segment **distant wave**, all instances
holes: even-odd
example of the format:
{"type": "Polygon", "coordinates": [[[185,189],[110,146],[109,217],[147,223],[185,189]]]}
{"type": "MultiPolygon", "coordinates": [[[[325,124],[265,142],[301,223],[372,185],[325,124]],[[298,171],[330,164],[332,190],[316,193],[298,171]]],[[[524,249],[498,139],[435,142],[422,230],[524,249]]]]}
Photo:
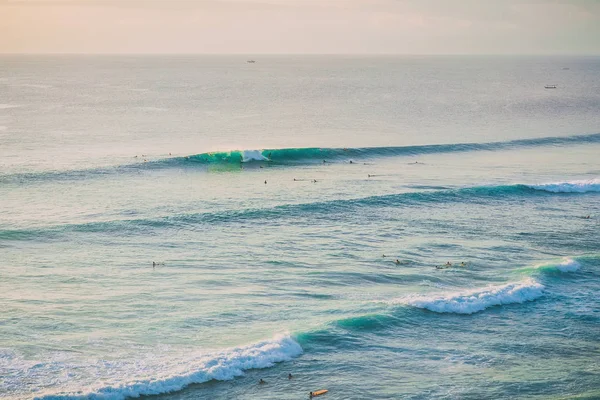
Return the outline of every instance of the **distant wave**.
{"type": "Polygon", "coordinates": [[[178,373],[166,376],[156,376],[151,378],[141,379],[111,376],[109,380],[115,378],[119,381],[104,387],[89,388],[87,393],[76,392],[70,393],[46,394],[35,398],[38,399],[50,400],[83,399],[101,399],[120,400],[128,398],[135,398],[146,395],[156,395],[178,391],[191,384],[206,382],[212,380],[229,380],[241,375],[245,370],[271,367],[276,363],[290,360],[300,355],[303,351],[300,345],[289,335],[282,335],[274,338],[256,343],[248,346],[238,347],[210,354],[198,360],[185,363],[184,368],[180,368],[178,373]]]}
{"type": "Polygon", "coordinates": [[[577,193],[596,192],[600,192],[600,179],[591,179],[587,180],[578,180],[562,182],[547,183],[534,185],[529,185],[529,187],[537,190],[541,190],[554,193],[577,193]]]}
{"type": "Polygon", "coordinates": [[[329,163],[372,160],[380,158],[446,153],[478,151],[494,151],[526,147],[549,146],[558,146],[574,144],[600,143],[600,133],[562,137],[549,137],[498,142],[468,143],[382,147],[344,148],[296,148],[240,150],[208,152],[179,157],[172,157],[155,160],[148,159],[147,163],[141,159],[135,163],[107,167],[87,168],[62,171],[47,171],[16,173],[0,175],[0,181],[15,181],[19,182],[36,181],[43,181],[49,179],[86,179],[90,177],[124,173],[135,171],[174,168],[187,168],[199,166],[215,166],[219,165],[226,169],[235,168],[241,164],[262,163],[270,163],[274,165],[289,166],[320,163],[324,161],[329,163]]]}
{"type": "Polygon", "coordinates": [[[224,163],[235,163],[257,161],[268,161],[278,164],[292,164],[318,162],[333,162],[343,160],[360,160],[386,157],[420,155],[442,153],[477,151],[487,151],[501,150],[522,147],[529,147],[586,143],[600,143],[600,133],[594,134],[560,137],[549,137],[498,142],[467,143],[380,147],[344,148],[296,148],[245,150],[238,150],[223,152],[213,152],[196,154],[185,157],[170,158],[156,162],[159,163],[164,162],[168,164],[188,162],[193,162],[205,164],[224,163]]]}
{"type": "MultiPolygon", "coordinates": [[[[341,212],[347,212],[352,207],[362,207],[409,206],[425,204],[437,204],[455,202],[467,202],[474,203],[490,200],[508,200],[524,198],[531,196],[542,196],[559,195],[564,192],[548,191],[541,189],[536,189],[529,185],[517,184],[513,185],[481,186],[453,189],[411,192],[346,199],[333,200],[295,204],[286,204],[265,208],[260,208],[171,215],[162,217],[149,218],[127,219],[61,225],[28,229],[10,229],[0,230],[0,240],[26,240],[35,239],[41,236],[55,236],[70,232],[118,233],[129,234],[133,232],[139,233],[148,232],[148,228],[165,228],[174,227],[179,228],[184,225],[225,223],[261,219],[298,217],[304,214],[311,214],[341,212]]],[[[587,193],[583,190],[571,193],[587,193]]],[[[595,192],[592,186],[590,191],[595,192]]]]}
{"type": "Polygon", "coordinates": [[[490,307],[494,306],[518,303],[535,300],[543,295],[544,286],[533,279],[530,278],[523,281],[497,286],[491,286],[481,289],[466,290],[461,292],[427,295],[408,296],[390,301],[391,304],[403,304],[425,309],[439,313],[447,313],[470,314],[478,312],[490,307]]]}

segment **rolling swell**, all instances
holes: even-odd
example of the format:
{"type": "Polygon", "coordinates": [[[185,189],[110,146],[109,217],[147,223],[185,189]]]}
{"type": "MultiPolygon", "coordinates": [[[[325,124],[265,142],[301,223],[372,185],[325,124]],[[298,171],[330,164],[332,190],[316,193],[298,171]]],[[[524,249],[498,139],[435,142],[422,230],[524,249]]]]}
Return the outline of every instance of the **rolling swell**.
{"type": "MultiPolygon", "coordinates": [[[[135,233],[142,234],[150,228],[161,229],[176,228],[181,230],[194,225],[236,223],[261,219],[268,220],[286,218],[298,218],[309,215],[326,213],[330,215],[338,212],[346,214],[350,208],[379,207],[407,207],[428,204],[438,204],[456,202],[468,202],[474,204],[482,201],[522,199],[531,196],[551,196],[563,193],[555,190],[545,190],[543,185],[530,185],[516,184],[514,185],[480,186],[465,188],[430,191],[423,191],[373,196],[361,198],[332,200],[327,201],[295,204],[287,204],[266,208],[262,208],[183,214],[153,218],[126,219],[76,224],[68,224],[28,229],[16,229],[0,230],[0,240],[32,240],[41,237],[55,237],[67,233],[103,233],[126,234],[135,233]]],[[[578,194],[598,191],[598,186],[593,179],[588,188],[579,184],[577,191],[568,193],[578,194]]]]}
{"type": "Polygon", "coordinates": [[[195,162],[208,164],[219,163],[233,163],[257,161],[269,161],[280,164],[288,164],[343,160],[350,159],[370,159],[384,157],[404,156],[459,152],[504,150],[514,148],[586,143],[600,143],[600,133],[595,134],[564,137],[551,137],[528,139],[523,139],[501,142],[467,143],[427,145],[351,148],[298,148],[251,150],[239,150],[227,152],[221,152],[203,153],[181,158],[175,158],[169,160],[183,162],[195,162]]]}
{"type": "MultiPolygon", "coordinates": [[[[291,335],[280,335],[253,344],[197,355],[171,363],[162,363],[150,371],[144,368],[145,377],[140,378],[136,369],[119,370],[117,375],[104,371],[117,378],[106,379],[102,386],[93,383],[82,390],[40,394],[36,399],[44,400],[73,399],[108,399],[123,400],[127,398],[175,392],[195,383],[202,383],[214,380],[229,380],[242,375],[248,369],[272,367],[276,363],[288,361],[305,353],[332,350],[342,351],[350,351],[367,344],[370,337],[364,333],[383,331],[403,325],[409,330],[413,330],[413,326],[422,325],[425,320],[436,321],[439,313],[470,314],[482,311],[490,307],[512,305],[536,300],[544,295],[544,286],[535,279],[534,275],[549,273],[546,269],[532,268],[529,277],[520,281],[474,289],[461,290],[451,293],[446,292],[403,297],[383,302],[392,307],[379,313],[353,316],[332,321],[315,330],[302,332],[291,335]],[[152,377],[147,376],[151,371],[152,377]]],[[[577,263],[572,259],[565,259],[565,264],[554,264],[557,268],[562,265],[577,263]]],[[[567,272],[573,272],[577,269],[570,268],[567,272]]]]}
{"type": "Polygon", "coordinates": [[[86,179],[90,177],[174,168],[193,168],[197,166],[222,166],[226,169],[237,167],[242,163],[267,162],[274,165],[289,166],[327,162],[338,162],[352,160],[371,160],[382,158],[447,153],[479,151],[491,151],[506,150],[516,148],[546,146],[558,146],[575,144],[600,143],[600,133],[562,137],[550,137],[515,140],[500,142],[466,143],[427,145],[351,148],[297,148],[242,150],[211,152],[202,153],[181,157],[173,157],[136,163],[95,168],[86,168],[61,171],[52,171],[17,173],[0,175],[0,182],[16,182],[41,181],[57,179],[86,179]]]}

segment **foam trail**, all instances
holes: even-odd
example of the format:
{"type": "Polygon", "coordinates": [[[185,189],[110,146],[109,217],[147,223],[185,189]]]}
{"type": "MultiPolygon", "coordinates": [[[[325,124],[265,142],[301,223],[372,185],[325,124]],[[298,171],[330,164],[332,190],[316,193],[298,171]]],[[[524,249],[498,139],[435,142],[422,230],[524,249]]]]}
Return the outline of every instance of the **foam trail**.
{"type": "Polygon", "coordinates": [[[548,183],[533,185],[528,185],[529,187],[537,190],[541,190],[554,193],[577,193],[596,192],[600,192],[600,178],[585,180],[576,180],[572,181],[548,183]]]}
{"type": "Polygon", "coordinates": [[[530,278],[523,281],[497,286],[489,286],[483,289],[476,289],[470,291],[437,295],[412,296],[391,301],[392,304],[404,304],[440,313],[472,314],[493,306],[520,303],[535,300],[543,295],[544,286],[530,278]]]}
{"type": "MultiPolygon", "coordinates": [[[[145,395],[154,395],[178,391],[191,384],[206,382],[212,380],[229,380],[242,375],[244,370],[270,367],[278,362],[287,361],[301,354],[303,351],[300,345],[288,335],[282,335],[250,345],[230,349],[201,356],[188,362],[175,364],[179,367],[177,372],[173,374],[154,378],[134,379],[122,383],[115,382],[103,387],[91,388],[88,393],[78,392],[51,394],[46,394],[35,398],[42,400],[91,399],[120,400],[132,397],[134,398],[145,395]]],[[[111,377],[116,376],[118,380],[119,374],[110,374],[111,377]]]]}

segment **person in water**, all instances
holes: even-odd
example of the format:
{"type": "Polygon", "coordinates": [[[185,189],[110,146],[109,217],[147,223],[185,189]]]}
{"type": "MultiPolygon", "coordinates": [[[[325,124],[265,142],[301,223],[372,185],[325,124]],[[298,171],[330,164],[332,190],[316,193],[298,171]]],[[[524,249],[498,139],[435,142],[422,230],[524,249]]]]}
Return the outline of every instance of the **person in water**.
{"type": "Polygon", "coordinates": [[[353,164],[353,161],[351,160],[348,162],[351,164],[353,164]]]}
{"type": "Polygon", "coordinates": [[[449,261],[444,265],[448,266],[452,266],[452,265],[449,261]]]}
{"type": "Polygon", "coordinates": [[[265,381],[261,378],[259,381],[259,384],[264,384],[267,382],[265,381]]]}
{"type": "Polygon", "coordinates": [[[293,377],[291,373],[288,374],[288,378],[290,381],[293,377]]]}
{"type": "Polygon", "coordinates": [[[313,183],[317,183],[317,180],[315,179],[314,178],[313,183]]]}
{"type": "Polygon", "coordinates": [[[266,181],[265,179],[264,184],[267,184],[267,180],[266,181]]]}
{"type": "Polygon", "coordinates": [[[397,260],[396,258],[395,263],[395,264],[399,265],[401,263],[398,258],[397,260]]]}

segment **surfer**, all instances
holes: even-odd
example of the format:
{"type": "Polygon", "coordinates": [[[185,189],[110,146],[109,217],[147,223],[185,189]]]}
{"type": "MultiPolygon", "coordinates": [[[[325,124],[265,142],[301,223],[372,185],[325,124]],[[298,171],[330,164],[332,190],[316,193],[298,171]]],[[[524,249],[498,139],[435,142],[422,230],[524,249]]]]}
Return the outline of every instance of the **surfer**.
{"type": "Polygon", "coordinates": [[[313,183],[317,183],[317,180],[315,179],[313,179],[313,183]]]}
{"type": "Polygon", "coordinates": [[[384,253],[383,255],[384,259],[386,256],[384,253]]]}
{"type": "Polygon", "coordinates": [[[448,261],[445,265],[445,266],[449,267],[453,265],[448,261]]]}
{"type": "Polygon", "coordinates": [[[397,258],[395,261],[395,264],[400,265],[400,262],[397,258]]]}
{"type": "Polygon", "coordinates": [[[265,186],[267,184],[267,180],[265,180],[264,182],[265,186]]]}
{"type": "Polygon", "coordinates": [[[324,164],[328,161],[325,160],[323,160],[323,164],[324,164]]]}
{"type": "Polygon", "coordinates": [[[288,378],[290,381],[293,377],[291,373],[288,374],[288,378]]]}
{"type": "Polygon", "coordinates": [[[353,161],[351,160],[348,162],[351,164],[353,164],[353,161]]]}
{"type": "Polygon", "coordinates": [[[588,216],[584,217],[584,219],[590,219],[591,218],[589,214],[588,216]]]}
{"type": "Polygon", "coordinates": [[[460,265],[464,267],[465,265],[466,267],[466,263],[465,262],[461,262],[461,264],[460,265]]]}
{"type": "Polygon", "coordinates": [[[153,261],[152,266],[153,264],[153,268],[155,268],[156,264],[157,263],[153,261]]]}
{"type": "Polygon", "coordinates": [[[259,384],[262,384],[260,385],[265,384],[266,384],[266,380],[265,382],[262,378],[259,380],[259,384]]]}

